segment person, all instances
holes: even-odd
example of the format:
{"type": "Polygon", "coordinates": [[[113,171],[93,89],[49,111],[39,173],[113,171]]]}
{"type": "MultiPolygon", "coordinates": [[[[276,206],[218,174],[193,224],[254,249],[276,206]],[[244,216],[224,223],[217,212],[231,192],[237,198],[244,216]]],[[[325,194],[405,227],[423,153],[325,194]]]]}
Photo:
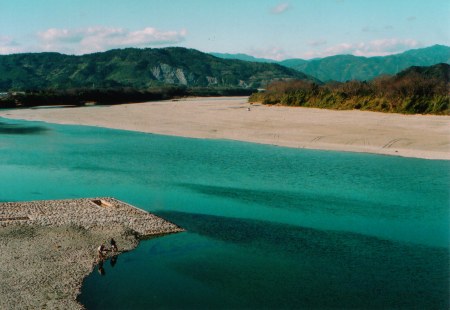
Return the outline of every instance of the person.
{"type": "Polygon", "coordinates": [[[117,252],[118,249],[117,248],[116,241],[112,238],[111,237],[110,243],[111,247],[111,251],[113,252],[117,252]]]}
{"type": "Polygon", "coordinates": [[[104,254],[105,248],[104,244],[101,244],[98,248],[98,256],[100,261],[102,261],[104,258],[104,254]]]}

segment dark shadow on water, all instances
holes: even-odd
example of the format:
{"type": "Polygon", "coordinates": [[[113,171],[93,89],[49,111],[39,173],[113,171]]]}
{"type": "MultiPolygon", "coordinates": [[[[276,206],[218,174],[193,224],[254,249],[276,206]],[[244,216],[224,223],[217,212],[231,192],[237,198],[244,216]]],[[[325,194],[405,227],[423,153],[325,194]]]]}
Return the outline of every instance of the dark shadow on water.
{"type": "Polygon", "coordinates": [[[297,253],[305,250],[317,252],[321,254],[325,252],[343,254],[348,253],[352,254],[356,250],[364,246],[376,244],[377,248],[370,248],[372,252],[363,254],[374,255],[380,248],[387,249],[395,249],[404,251],[421,249],[425,249],[434,255],[443,254],[447,252],[445,249],[416,245],[412,245],[349,232],[329,231],[271,222],[248,219],[233,218],[220,216],[188,213],[173,211],[160,211],[154,213],[159,216],[176,223],[190,232],[194,232],[212,238],[224,241],[246,245],[258,246],[260,245],[264,248],[278,248],[279,251],[297,253]]]}
{"type": "Polygon", "coordinates": [[[73,108],[77,108],[82,106],[74,105],[51,105],[49,106],[36,106],[30,107],[30,109],[35,110],[40,109],[38,110],[47,109],[58,109],[73,108]]]}
{"type": "Polygon", "coordinates": [[[30,107],[30,109],[40,109],[38,110],[45,109],[66,109],[83,108],[87,108],[106,107],[110,107],[111,105],[112,104],[108,104],[96,103],[97,104],[89,105],[56,105],[38,106],[30,107]]]}
{"type": "Polygon", "coordinates": [[[292,209],[315,213],[320,212],[339,215],[352,213],[356,215],[372,217],[393,218],[397,218],[399,214],[391,211],[402,209],[402,217],[415,218],[416,216],[414,208],[406,208],[403,206],[391,204],[382,205],[368,201],[361,201],[353,199],[346,199],[328,194],[326,192],[313,194],[299,191],[291,192],[292,191],[270,190],[250,189],[188,183],[178,183],[177,186],[202,194],[219,197],[227,199],[231,199],[245,203],[254,203],[280,209],[292,209]]]}
{"type": "MultiPolygon", "coordinates": [[[[296,306],[311,308],[378,308],[443,309],[449,307],[449,254],[448,249],[421,246],[384,240],[378,238],[352,233],[320,230],[262,221],[168,211],[160,211],[157,215],[176,223],[190,232],[240,247],[245,251],[253,251],[259,257],[278,255],[281,261],[291,262],[290,272],[284,278],[282,288],[273,288],[274,294],[298,294],[300,299],[295,301],[296,306]]],[[[174,267],[179,272],[200,280],[200,276],[191,263],[179,262],[174,267]]],[[[209,260],[203,268],[215,272],[207,278],[219,278],[229,272],[226,268],[216,264],[209,260]]],[[[278,266],[273,266],[273,282],[278,281],[280,270],[286,271],[278,266]]],[[[280,300],[271,297],[264,301],[267,306],[276,305],[280,300]]],[[[270,283],[270,270],[261,270],[270,283]]],[[[239,288],[239,282],[229,286],[239,288]]]]}
{"type": "Polygon", "coordinates": [[[35,134],[42,134],[46,133],[49,129],[43,126],[31,126],[27,125],[11,124],[0,122],[0,134],[16,134],[20,135],[35,134]]]}

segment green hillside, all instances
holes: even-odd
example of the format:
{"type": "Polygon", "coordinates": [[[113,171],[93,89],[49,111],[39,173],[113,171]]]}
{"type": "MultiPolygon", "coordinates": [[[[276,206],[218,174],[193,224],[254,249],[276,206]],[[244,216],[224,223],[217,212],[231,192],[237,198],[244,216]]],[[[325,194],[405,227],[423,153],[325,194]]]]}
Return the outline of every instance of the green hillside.
{"type": "Polygon", "coordinates": [[[288,60],[280,62],[281,64],[313,76],[323,81],[329,81],[331,80],[343,82],[350,80],[370,80],[378,76],[386,74],[393,75],[411,66],[429,66],[441,63],[450,63],[450,47],[439,45],[435,45],[430,47],[407,51],[403,53],[399,54],[381,57],[360,57],[349,55],[338,55],[309,61],[301,60],[288,60]]]}
{"type": "Polygon", "coordinates": [[[419,76],[425,79],[434,79],[445,82],[447,85],[450,81],[450,65],[445,63],[441,63],[433,66],[424,67],[418,66],[413,66],[397,74],[396,79],[403,79],[408,78],[413,75],[419,76]]]}
{"type": "Polygon", "coordinates": [[[392,75],[412,66],[429,66],[440,63],[450,63],[450,47],[439,45],[435,45],[430,47],[418,49],[410,50],[400,54],[380,57],[361,57],[350,55],[339,55],[309,60],[299,59],[288,59],[278,62],[261,58],[255,58],[251,56],[243,54],[226,54],[214,53],[216,56],[229,59],[239,59],[248,61],[252,61],[276,63],[294,69],[312,76],[322,81],[331,81],[331,80],[343,82],[350,80],[370,80],[380,75],[387,74],[392,75]]]}
{"type": "Polygon", "coordinates": [[[33,53],[6,55],[0,56],[0,91],[12,91],[54,89],[87,88],[93,89],[104,88],[123,88],[146,89],[166,85],[194,87],[231,87],[254,88],[263,86],[276,79],[294,78],[299,79],[314,79],[298,71],[275,64],[261,63],[254,63],[236,60],[225,60],[196,50],[176,47],[156,49],[139,49],[133,48],[113,50],[105,52],[77,56],[54,53],[33,53]]]}

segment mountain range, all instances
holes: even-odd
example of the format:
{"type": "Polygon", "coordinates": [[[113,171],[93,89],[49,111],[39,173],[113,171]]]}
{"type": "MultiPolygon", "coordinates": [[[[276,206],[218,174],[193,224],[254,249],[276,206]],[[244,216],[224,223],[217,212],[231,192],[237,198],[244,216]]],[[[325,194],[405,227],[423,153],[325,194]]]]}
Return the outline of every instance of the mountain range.
{"type": "Polygon", "coordinates": [[[361,57],[350,55],[338,55],[314,60],[290,59],[278,62],[269,59],[257,58],[243,54],[208,54],[192,49],[177,47],[146,49],[129,48],[76,56],[57,53],[30,53],[6,55],[0,55],[0,92],[53,89],[57,90],[81,88],[88,89],[109,89],[130,88],[141,90],[168,85],[192,87],[235,88],[260,88],[275,80],[306,79],[320,84],[325,81],[370,80],[380,75],[397,73],[411,66],[428,66],[440,63],[450,63],[450,47],[438,45],[425,48],[410,50],[400,54],[381,57],[361,57]]]}
{"type": "Polygon", "coordinates": [[[266,63],[260,63],[220,58],[192,49],[177,47],[155,49],[148,48],[144,49],[131,48],[114,50],[78,56],[55,53],[30,53],[6,55],[0,56],[0,91],[54,89],[87,88],[124,88],[145,89],[165,85],[174,85],[192,87],[229,87],[258,88],[275,79],[302,79],[317,80],[298,71],[278,64],[266,63]]]}
{"type": "Polygon", "coordinates": [[[236,54],[212,52],[210,54],[216,57],[224,59],[233,59],[247,61],[253,62],[272,63],[280,63],[276,60],[264,58],[259,58],[249,55],[241,53],[236,54]]]}
{"type": "Polygon", "coordinates": [[[309,60],[299,59],[289,59],[281,61],[267,60],[263,58],[256,58],[243,54],[229,54],[211,53],[216,56],[231,59],[237,59],[249,61],[275,63],[303,72],[325,82],[330,81],[335,81],[344,82],[350,80],[370,80],[381,75],[392,75],[412,66],[429,66],[440,63],[450,63],[450,47],[441,45],[435,45],[429,47],[411,50],[398,54],[386,56],[369,57],[365,57],[349,55],[339,55],[309,60]]]}

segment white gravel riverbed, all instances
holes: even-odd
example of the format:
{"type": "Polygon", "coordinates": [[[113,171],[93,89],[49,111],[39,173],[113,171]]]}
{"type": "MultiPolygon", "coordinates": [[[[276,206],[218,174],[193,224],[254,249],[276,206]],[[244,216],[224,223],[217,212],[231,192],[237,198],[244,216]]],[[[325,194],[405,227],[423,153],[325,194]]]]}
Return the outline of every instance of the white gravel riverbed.
{"type": "Polygon", "coordinates": [[[110,238],[115,238],[120,252],[129,251],[139,244],[139,238],[183,231],[183,229],[154,215],[112,198],[85,199],[0,203],[0,309],[83,309],[83,306],[76,302],[76,298],[80,291],[83,278],[91,272],[98,260],[97,253],[98,246],[103,243],[108,247],[110,238]]]}

